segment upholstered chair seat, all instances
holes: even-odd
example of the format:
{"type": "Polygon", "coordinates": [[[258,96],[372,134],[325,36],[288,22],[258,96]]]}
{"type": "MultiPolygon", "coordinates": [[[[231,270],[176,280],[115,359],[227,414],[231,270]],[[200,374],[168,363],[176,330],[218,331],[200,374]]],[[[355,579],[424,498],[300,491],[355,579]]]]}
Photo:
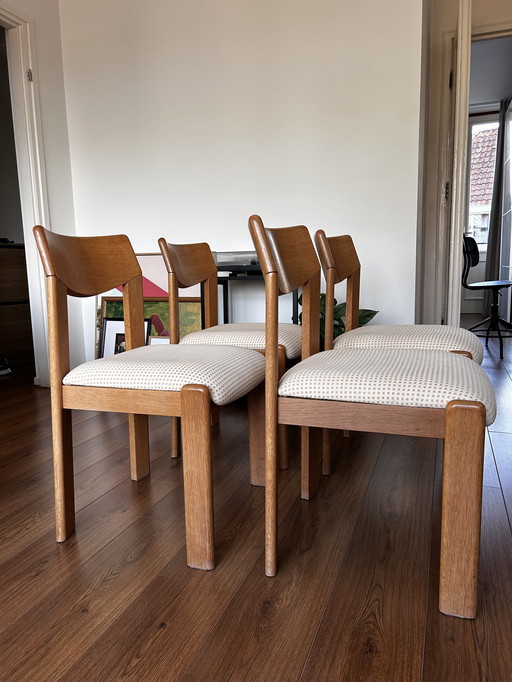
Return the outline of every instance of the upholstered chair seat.
{"type": "Polygon", "coordinates": [[[265,363],[263,356],[257,352],[242,348],[232,348],[217,346],[156,345],[140,347],[127,352],[85,363],[70,371],[63,379],[63,385],[87,386],[164,391],[180,391],[187,384],[200,384],[208,388],[213,402],[218,405],[225,405],[245,395],[258,385],[263,380],[265,363]]]}
{"type": "MultiPolygon", "coordinates": [[[[265,323],[231,323],[222,325],[217,325],[186,335],[180,340],[180,344],[203,344],[235,346],[265,351],[265,323]]],[[[284,347],[286,359],[295,359],[301,356],[302,328],[298,325],[287,323],[279,323],[278,328],[278,344],[284,347]]]]}
{"type": "Polygon", "coordinates": [[[496,403],[493,388],[484,370],[467,356],[432,350],[386,349],[355,349],[345,348],[341,350],[326,351],[313,355],[286,372],[279,383],[278,396],[372,404],[445,409],[452,400],[475,401],[483,404],[486,409],[486,425],[492,424],[496,415],[496,403]]]}
{"type": "Polygon", "coordinates": [[[483,358],[483,345],[475,334],[463,328],[443,325],[387,324],[376,324],[357,328],[339,336],[334,342],[334,349],[349,348],[384,349],[420,349],[470,353],[474,361],[481,365],[483,358]]]}

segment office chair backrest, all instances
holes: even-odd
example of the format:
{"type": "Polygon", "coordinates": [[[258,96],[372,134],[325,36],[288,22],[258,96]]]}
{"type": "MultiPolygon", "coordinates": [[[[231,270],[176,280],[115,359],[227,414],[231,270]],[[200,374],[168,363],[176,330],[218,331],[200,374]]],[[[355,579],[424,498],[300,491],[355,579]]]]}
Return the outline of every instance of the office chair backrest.
{"type": "Polygon", "coordinates": [[[464,263],[462,275],[462,284],[464,288],[469,288],[467,280],[468,275],[471,268],[479,264],[479,252],[477,244],[474,238],[469,236],[463,235],[463,247],[464,263]]]}

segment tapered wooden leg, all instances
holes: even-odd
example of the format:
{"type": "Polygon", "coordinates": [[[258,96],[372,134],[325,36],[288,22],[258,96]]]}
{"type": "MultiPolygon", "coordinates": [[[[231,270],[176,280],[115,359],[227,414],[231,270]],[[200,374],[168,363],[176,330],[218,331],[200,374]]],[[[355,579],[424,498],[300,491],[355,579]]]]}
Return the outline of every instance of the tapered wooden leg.
{"type": "Polygon", "coordinates": [[[265,574],[270,577],[276,576],[277,571],[278,529],[278,491],[277,468],[277,406],[272,405],[270,411],[268,401],[266,405],[265,452],[265,574]]]}
{"type": "Polygon", "coordinates": [[[171,458],[178,458],[181,453],[181,423],[179,417],[170,417],[170,450],[171,458]]]}
{"type": "Polygon", "coordinates": [[[140,480],[149,475],[150,471],[149,440],[149,433],[148,416],[139,414],[128,414],[129,428],[130,458],[131,480],[140,480]]]}
{"type": "Polygon", "coordinates": [[[53,451],[55,509],[56,521],[56,542],[63,542],[75,531],[74,491],[73,454],[71,415],[71,410],[64,410],[52,406],[52,429],[53,451]]]}
{"type": "Polygon", "coordinates": [[[183,387],[181,392],[182,408],[183,464],[186,532],[187,564],[192,567],[209,570],[215,568],[213,490],[211,420],[211,402],[209,390],[205,386],[190,385],[183,387]]]}
{"type": "Polygon", "coordinates": [[[485,425],[485,407],[478,402],[451,402],[446,409],[442,495],[441,556],[440,567],[439,610],[444,613],[465,618],[476,618],[477,606],[482,498],[485,425]]]}
{"type": "Polygon", "coordinates": [[[220,407],[214,403],[212,403],[211,406],[211,425],[214,426],[218,425],[220,421],[220,407]]]}
{"type": "Polygon", "coordinates": [[[320,454],[322,450],[322,429],[307,427],[301,427],[301,495],[302,499],[310,499],[317,494],[319,487],[320,468],[319,461],[320,454]]]}
{"type": "Polygon", "coordinates": [[[332,472],[332,461],[331,438],[331,429],[323,429],[322,440],[322,471],[323,475],[330,475],[332,472]]]}
{"type": "Polygon", "coordinates": [[[265,486],[265,385],[262,383],[247,395],[248,409],[249,439],[250,465],[250,484],[257,486],[265,486]]]}
{"type": "MultiPolygon", "coordinates": [[[[278,463],[279,469],[284,470],[288,469],[289,454],[288,449],[288,433],[289,429],[288,425],[278,424],[278,463]]],[[[277,349],[278,371],[278,379],[280,380],[286,370],[286,355],[284,346],[278,345],[277,349]]]]}

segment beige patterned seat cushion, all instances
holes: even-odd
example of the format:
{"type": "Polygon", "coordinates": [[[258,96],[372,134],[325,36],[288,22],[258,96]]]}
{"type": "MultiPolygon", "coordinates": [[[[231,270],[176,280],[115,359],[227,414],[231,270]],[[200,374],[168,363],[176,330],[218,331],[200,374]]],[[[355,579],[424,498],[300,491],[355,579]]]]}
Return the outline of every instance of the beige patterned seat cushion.
{"type": "Polygon", "coordinates": [[[474,361],[481,365],[483,358],[483,345],[476,335],[466,329],[452,326],[438,325],[376,324],[361,327],[341,335],[334,342],[334,349],[349,348],[402,348],[449,351],[467,351],[471,353],[474,361]]]}
{"type": "Polygon", "coordinates": [[[486,421],[488,425],[494,421],[496,414],[496,403],[493,388],[484,370],[475,362],[465,356],[439,351],[399,349],[346,349],[321,352],[301,362],[284,374],[278,388],[279,395],[284,396],[415,407],[443,408],[453,399],[482,402],[486,408],[486,421]]]}
{"type": "MultiPolygon", "coordinates": [[[[265,350],[265,323],[230,323],[222,325],[218,325],[189,334],[182,338],[180,344],[226,345],[235,346],[259,350],[265,350]]],[[[280,323],[278,327],[278,343],[284,346],[287,359],[293,359],[301,356],[302,327],[289,323],[280,323]]]]}
{"type": "Polygon", "coordinates": [[[219,405],[226,404],[244,395],[263,381],[265,372],[265,360],[261,353],[247,349],[217,346],[154,345],[142,347],[113,356],[87,362],[75,368],[64,377],[63,383],[69,385],[178,391],[186,384],[198,384],[207,386],[210,391],[213,402],[219,405]]]}

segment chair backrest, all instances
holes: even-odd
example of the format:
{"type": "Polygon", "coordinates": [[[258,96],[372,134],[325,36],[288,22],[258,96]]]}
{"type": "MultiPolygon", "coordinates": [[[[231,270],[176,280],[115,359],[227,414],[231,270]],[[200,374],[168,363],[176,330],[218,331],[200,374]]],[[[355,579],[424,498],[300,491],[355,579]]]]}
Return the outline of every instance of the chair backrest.
{"type": "Polygon", "coordinates": [[[70,368],[67,296],[84,297],[97,295],[119,286],[123,286],[123,300],[126,346],[127,350],[145,345],[143,308],[142,275],[140,267],[128,237],[124,235],[115,235],[96,237],[74,237],[55,233],[37,225],[33,230],[46,277],[47,290],[50,357],[50,372],[52,385],[58,385],[70,368]]]}
{"type": "Polygon", "coordinates": [[[218,324],[217,267],[208,243],[176,244],[171,244],[162,237],[158,242],[168,273],[169,308],[170,324],[170,343],[179,343],[179,288],[186,288],[198,284],[202,284],[203,300],[203,322],[205,327],[210,327],[218,324]]]}
{"type": "Polygon", "coordinates": [[[478,246],[474,238],[469,236],[463,235],[463,249],[464,263],[462,275],[462,284],[465,288],[469,288],[467,280],[468,275],[471,268],[479,264],[479,253],[478,246]]]}
{"type": "Polygon", "coordinates": [[[309,231],[305,226],[299,226],[279,228],[265,228],[260,216],[254,215],[249,218],[249,230],[257,252],[266,287],[266,357],[269,358],[269,349],[277,348],[278,304],[278,297],[302,287],[302,359],[319,351],[319,308],[320,286],[320,266],[309,231]]]}
{"type": "Polygon", "coordinates": [[[360,263],[352,238],[348,235],[328,237],[322,229],[315,233],[315,242],[326,281],[325,322],[325,349],[330,350],[333,346],[334,322],[334,291],[335,285],[347,280],[345,326],[346,332],[359,327],[360,263]]]}

